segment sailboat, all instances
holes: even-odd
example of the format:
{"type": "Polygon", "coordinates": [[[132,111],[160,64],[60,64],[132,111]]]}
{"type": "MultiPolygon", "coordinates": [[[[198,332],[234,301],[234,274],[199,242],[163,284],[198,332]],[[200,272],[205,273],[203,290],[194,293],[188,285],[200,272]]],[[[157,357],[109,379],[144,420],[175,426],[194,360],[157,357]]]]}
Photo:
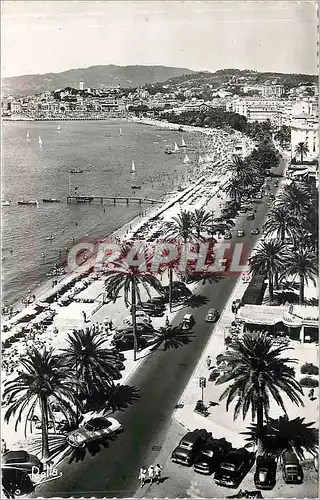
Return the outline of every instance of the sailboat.
{"type": "Polygon", "coordinates": [[[61,129],[60,125],[58,123],[57,127],[57,131],[60,131],[61,129]]]}
{"type": "Polygon", "coordinates": [[[28,130],[27,129],[26,136],[27,140],[30,140],[30,134],[28,130]]]}
{"type": "Polygon", "coordinates": [[[174,144],[174,152],[179,152],[179,148],[176,142],[174,144]]]}
{"type": "Polygon", "coordinates": [[[131,173],[135,173],[135,164],[133,159],[132,162],[131,173]]]}
{"type": "Polygon", "coordinates": [[[182,136],[181,147],[186,147],[186,144],[183,137],[182,136]]]}
{"type": "Polygon", "coordinates": [[[183,161],[184,164],[186,164],[190,162],[190,160],[188,156],[189,155],[185,155],[185,157],[183,161]]]}
{"type": "Polygon", "coordinates": [[[119,135],[122,136],[122,129],[120,127],[119,131],[119,135]]]}
{"type": "Polygon", "coordinates": [[[43,144],[43,142],[40,135],[38,141],[39,146],[42,146],[43,144]]]}

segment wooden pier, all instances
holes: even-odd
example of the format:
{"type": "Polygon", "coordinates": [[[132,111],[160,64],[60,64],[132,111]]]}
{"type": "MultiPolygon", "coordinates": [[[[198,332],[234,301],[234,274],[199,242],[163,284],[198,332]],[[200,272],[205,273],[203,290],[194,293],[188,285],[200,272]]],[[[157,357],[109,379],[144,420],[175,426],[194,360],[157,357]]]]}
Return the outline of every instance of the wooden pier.
{"type": "Polygon", "coordinates": [[[145,198],[129,196],[113,196],[109,197],[103,196],[95,196],[73,195],[68,195],[67,198],[67,203],[90,203],[96,201],[100,202],[102,205],[106,201],[110,202],[116,205],[116,203],[125,203],[127,206],[131,203],[137,203],[140,205],[147,203],[148,204],[158,204],[164,201],[150,198],[145,198]]]}

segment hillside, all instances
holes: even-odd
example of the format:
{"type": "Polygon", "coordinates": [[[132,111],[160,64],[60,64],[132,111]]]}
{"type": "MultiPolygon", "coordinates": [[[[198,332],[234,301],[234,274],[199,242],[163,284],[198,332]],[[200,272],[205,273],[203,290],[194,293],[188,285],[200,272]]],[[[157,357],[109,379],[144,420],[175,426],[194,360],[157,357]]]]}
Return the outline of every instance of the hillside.
{"type": "Polygon", "coordinates": [[[213,73],[207,72],[194,72],[188,75],[188,74],[171,77],[167,83],[175,85],[184,84],[189,82],[194,85],[199,84],[210,84],[219,87],[224,84],[233,82],[235,84],[247,83],[260,85],[266,83],[270,84],[273,81],[277,81],[277,83],[289,86],[297,86],[301,84],[317,83],[319,78],[315,75],[297,74],[290,74],[271,72],[259,72],[250,70],[228,69],[221,69],[213,73]]]}
{"type": "Polygon", "coordinates": [[[27,75],[18,76],[16,77],[4,78],[2,84],[2,91],[4,95],[16,95],[25,96],[66,87],[68,86],[78,88],[80,81],[84,81],[86,87],[98,88],[103,85],[108,86],[135,87],[158,82],[163,82],[171,78],[193,73],[191,69],[161,66],[129,66],[102,65],[85,68],[73,69],[58,73],[54,73],[27,75]]]}

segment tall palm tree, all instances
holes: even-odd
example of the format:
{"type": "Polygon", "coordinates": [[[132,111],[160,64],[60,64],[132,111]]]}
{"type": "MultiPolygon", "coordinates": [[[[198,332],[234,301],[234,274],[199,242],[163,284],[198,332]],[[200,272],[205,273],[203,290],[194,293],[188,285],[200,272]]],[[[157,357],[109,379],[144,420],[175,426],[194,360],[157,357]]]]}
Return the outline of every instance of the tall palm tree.
{"type": "Polygon", "coordinates": [[[314,455],[318,455],[319,438],[318,431],[315,427],[311,427],[315,422],[310,422],[306,423],[304,418],[298,417],[291,420],[285,415],[275,419],[269,418],[268,423],[263,426],[262,433],[259,433],[256,423],[249,426],[248,431],[241,434],[247,435],[246,439],[250,445],[256,442],[260,436],[262,443],[264,453],[279,457],[282,453],[287,451],[296,453],[300,460],[304,460],[304,451],[314,455]]]}
{"type": "Polygon", "coordinates": [[[26,436],[27,425],[30,421],[30,427],[34,415],[40,409],[42,421],[42,456],[45,461],[49,458],[48,424],[49,418],[54,421],[51,406],[52,402],[56,404],[69,422],[75,417],[74,406],[76,402],[75,380],[71,378],[69,367],[63,362],[61,357],[53,353],[53,350],[44,348],[42,351],[37,350],[29,351],[21,361],[21,365],[23,369],[14,380],[8,382],[5,386],[3,396],[8,398],[8,408],[5,414],[5,419],[7,423],[18,411],[15,427],[15,431],[23,416],[25,426],[24,431],[26,436]]]}
{"type": "Polygon", "coordinates": [[[106,348],[106,338],[102,335],[94,332],[88,328],[85,330],[73,330],[73,332],[68,334],[67,342],[68,346],[62,350],[66,363],[69,365],[70,371],[73,371],[80,385],[81,396],[87,400],[87,402],[102,394],[110,393],[114,386],[114,380],[120,378],[120,373],[117,367],[117,359],[110,349],[106,348]]]}
{"type": "Polygon", "coordinates": [[[268,218],[264,225],[264,229],[266,234],[275,233],[277,238],[282,241],[284,241],[286,237],[292,238],[292,240],[296,240],[297,237],[300,236],[302,231],[299,219],[295,215],[290,212],[282,205],[275,205],[269,213],[268,218]]]}
{"type": "Polygon", "coordinates": [[[106,277],[105,284],[107,292],[107,297],[115,302],[119,298],[119,294],[122,290],[124,293],[124,298],[126,307],[131,306],[134,343],[134,362],[137,358],[138,339],[137,338],[136,313],[137,298],[141,302],[140,290],[140,286],[146,291],[149,297],[151,297],[150,288],[156,290],[159,294],[163,294],[163,288],[160,282],[153,273],[147,270],[142,271],[138,266],[129,265],[124,261],[115,266],[116,267],[106,273],[106,277]]]}
{"type": "Polygon", "coordinates": [[[195,236],[193,232],[194,226],[193,216],[191,212],[187,211],[181,211],[178,215],[172,218],[171,225],[167,234],[169,238],[174,238],[182,240],[185,244],[191,239],[195,236]]]}
{"type": "Polygon", "coordinates": [[[269,299],[271,304],[273,301],[274,276],[282,271],[288,258],[288,252],[284,243],[279,240],[273,240],[269,241],[263,241],[257,249],[252,257],[250,257],[249,262],[250,270],[255,274],[267,274],[268,278],[269,292],[269,299]]]}
{"type": "Polygon", "coordinates": [[[299,276],[300,281],[299,298],[299,303],[302,304],[304,303],[304,289],[305,283],[308,283],[309,278],[314,284],[318,273],[318,260],[316,254],[312,251],[307,248],[299,247],[291,252],[286,264],[285,273],[287,275],[299,276]]]}
{"type": "Polygon", "coordinates": [[[192,215],[193,223],[196,234],[199,239],[200,237],[205,225],[209,224],[209,221],[210,223],[212,219],[212,215],[211,213],[206,211],[206,210],[202,208],[200,209],[196,209],[192,215]]]}
{"type": "Polygon", "coordinates": [[[303,157],[306,156],[309,151],[309,150],[308,146],[306,142],[299,142],[296,146],[294,151],[296,152],[294,153],[300,156],[301,164],[303,161],[303,157]]]}
{"type": "Polygon", "coordinates": [[[251,410],[252,420],[256,419],[259,437],[262,434],[264,419],[269,420],[270,395],[285,413],[285,409],[282,394],[286,394],[293,403],[304,405],[302,400],[303,390],[295,379],[293,369],[289,364],[296,363],[296,360],[284,357],[283,353],[288,348],[284,346],[275,346],[272,338],[265,334],[259,333],[246,333],[241,340],[237,339],[231,344],[229,349],[223,356],[222,360],[226,363],[222,369],[224,373],[217,379],[216,384],[230,383],[220,396],[220,400],[226,399],[227,412],[231,403],[235,401],[234,412],[234,418],[238,417],[241,411],[244,420],[250,408],[251,410]]]}

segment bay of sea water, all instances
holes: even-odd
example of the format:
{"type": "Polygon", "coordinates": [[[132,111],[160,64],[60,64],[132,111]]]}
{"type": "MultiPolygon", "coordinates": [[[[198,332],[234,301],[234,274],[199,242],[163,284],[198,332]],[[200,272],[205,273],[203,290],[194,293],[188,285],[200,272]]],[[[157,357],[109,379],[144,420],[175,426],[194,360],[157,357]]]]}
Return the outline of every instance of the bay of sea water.
{"type": "MultiPolygon", "coordinates": [[[[115,204],[107,202],[103,205],[96,201],[89,204],[66,204],[69,187],[69,169],[74,168],[84,169],[84,174],[70,174],[72,191],[77,186],[79,193],[100,196],[131,196],[135,194],[130,185],[137,184],[142,188],[136,191],[136,196],[160,199],[167,192],[177,187],[186,172],[193,170],[193,165],[183,165],[184,152],[178,155],[164,155],[166,145],[172,145],[175,140],[180,145],[182,133],[135,123],[115,121],[80,121],[60,122],[61,131],[57,131],[57,122],[3,122],[2,173],[2,200],[11,200],[11,206],[2,207],[2,282],[3,301],[14,302],[27,294],[28,289],[33,289],[46,278],[55,263],[59,263],[59,250],[65,251],[86,235],[99,238],[107,236],[150,206],[145,204],[115,204]],[[19,199],[39,200],[39,206],[17,205],[19,199]],[[41,198],[59,198],[61,203],[43,204],[41,198]],[[135,162],[136,174],[131,173],[131,161],[135,162]],[[44,142],[42,147],[38,145],[39,134],[44,142]],[[45,239],[52,235],[56,238],[51,241],[45,239]],[[28,130],[30,135],[30,141],[26,136],[28,130]]],[[[193,134],[183,133],[187,145],[197,151],[199,146],[199,139],[193,134]]],[[[196,159],[196,152],[187,151],[191,161],[196,159]]]]}

